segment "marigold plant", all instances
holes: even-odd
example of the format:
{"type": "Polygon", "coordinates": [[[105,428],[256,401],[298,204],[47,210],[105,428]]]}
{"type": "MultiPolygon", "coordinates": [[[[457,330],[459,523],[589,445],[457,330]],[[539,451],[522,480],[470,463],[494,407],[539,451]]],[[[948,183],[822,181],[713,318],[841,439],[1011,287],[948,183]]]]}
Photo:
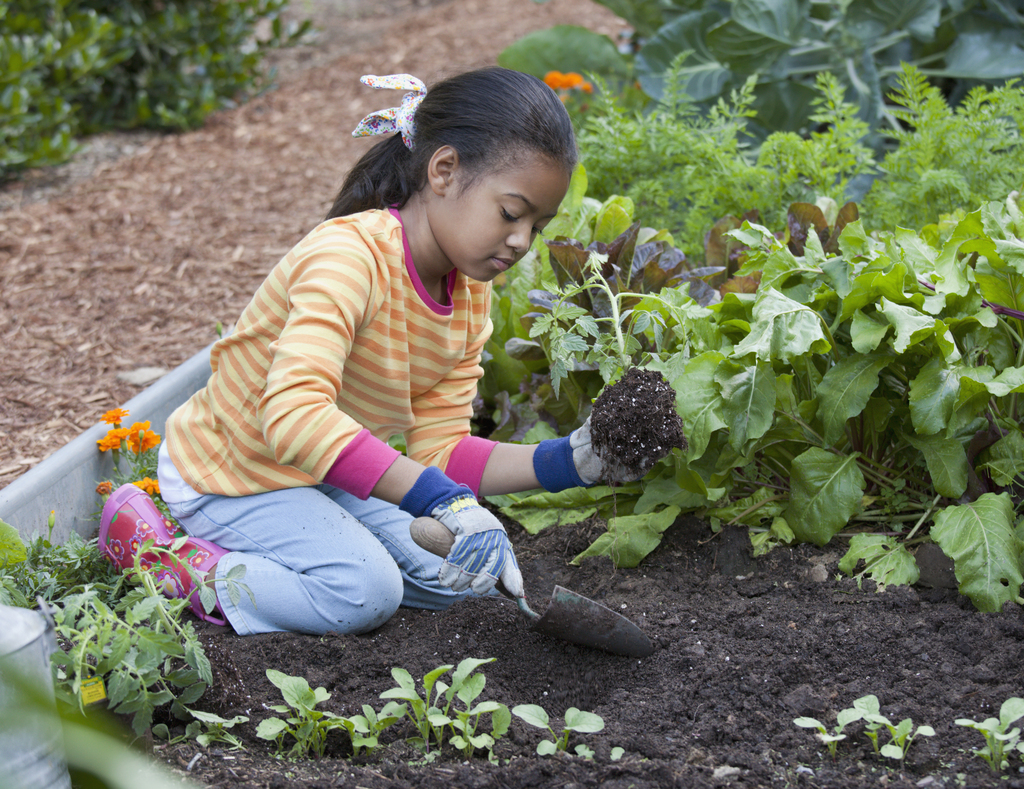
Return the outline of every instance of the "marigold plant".
{"type": "Polygon", "coordinates": [[[100,452],[111,451],[114,469],[112,479],[100,481],[95,489],[103,502],[121,485],[132,483],[151,495],[159,508],[164,509],[165,505],[160,497],[160,491],[157,475],[158,456],[156,451],[162,438],[151,429],[151,421],[135,422],[126,428],[121,425],[129,416],[129,410],[118,408],[107,412],[101,417],[101,421],[112,426],[104,437],[96,442],[100,452]],[[123,465],[122,458],[126,461],[123,465]]]}

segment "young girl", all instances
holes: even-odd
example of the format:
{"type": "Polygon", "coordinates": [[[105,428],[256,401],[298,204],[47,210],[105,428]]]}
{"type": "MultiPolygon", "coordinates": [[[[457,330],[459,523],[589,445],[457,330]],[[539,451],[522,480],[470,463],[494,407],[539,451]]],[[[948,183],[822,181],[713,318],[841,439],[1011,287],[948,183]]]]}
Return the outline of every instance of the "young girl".
{"type": "Polygon", "coordinates": [[[371,87],[409,89],[400,106],[367,116],[353,134],[388,136],[368,151],[348,175],[328,216],[273,269],[237,322],[235,330],[212,347],[210,382],[170,416],[159,458],[160,494],[182,529],[162,516],[142,490],[127,484],[107,499],[99,540],[110,559],[125,568],[146,538],[163,547],[187,537],[175,552],[216,590],[216,610],[205,612],[187,571],[172,561],[164,563],[164,589],[170,596],[190,596],[197,615],[245,634],[277,631],[361,633],[378,628],[402,605],[438,610],[469,594],[489,594],[499,579],[513,595],[523,596],[523,581],[502,523],[478,504],[476,496],[595,484],[604,466],[590,446],[588,422],[570,436],[529,446],[496,443],[469,435],[483,347],[490,334],[491,280],[520,260],[559,207],[578,157],[571,122],[558,96],[538,79],[511,70],[488,68],[454,76],[429,89],[409,75],[362,78],[371,87]],[[456,536],[452,551],[443,561],[415,545],[408,531],[413,517],[434,516],[456,536]],[[229,594],[226,585],[241,564],[250,594],[229,594]],[[404,435],[406,455],[390,447],[387,440],[404,435]]]}

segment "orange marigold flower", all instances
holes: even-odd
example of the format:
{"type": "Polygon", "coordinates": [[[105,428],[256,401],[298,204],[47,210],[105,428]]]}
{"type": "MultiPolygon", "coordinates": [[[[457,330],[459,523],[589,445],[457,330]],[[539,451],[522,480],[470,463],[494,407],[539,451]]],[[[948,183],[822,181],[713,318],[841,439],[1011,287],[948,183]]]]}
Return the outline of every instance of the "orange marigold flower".
{"type": "Polygon", "coordinates": [[[128,431],[121,429],[115,429],[108,431],[107,435],[97,441],[98,447],[100,451],[116,450],[120,449],[122,440],[126,437],[128,431]]]}
{"type": "Polygon", "coordinates": [[[589,82],[585,81],[581,87],[582,91],[588,94],[593,94],[593,85],[589,82]]]}
{"type": "Polygon", "coordinates": [[[113,487],[112,481],[101,481],[96,487],[96,493],[102,496],[108,496],[112,493],[113,487]]]}
{"type": "Polygon", "coordinates": [[[568,89],[580,88],[585,82],[584,78],[579,73],[573,72],[569,72],[564,75],[564,86],[568,89]]]}
{"type": "Polygon", "coordinates": [[[113,425],[117,425],[129,415],[129,410],[118,408],[106,412],[101,418],[102,422],[113,425]]]}
{"type": "Polygon", "coordinates": [[[133,483],[150,495],[159,495],[160,491],[158,481],[145,476],[144,478],[133,483]]]}
{"type": "Polygon", "coordinates": [[[548,86],[555,90],[558,90],[564,87],[565,75],[558,71],[550,71],[545,76],[543,80],[548,86]]]}
{"type": "Polygon", "coordinates": [[[151,430],[133,432],[127,439],[129,449],[137,454],[141,454],[159,445],[161,437],[151,430]],[[141,445],[140,442],[140,432],[141,432],[141,445]]]}

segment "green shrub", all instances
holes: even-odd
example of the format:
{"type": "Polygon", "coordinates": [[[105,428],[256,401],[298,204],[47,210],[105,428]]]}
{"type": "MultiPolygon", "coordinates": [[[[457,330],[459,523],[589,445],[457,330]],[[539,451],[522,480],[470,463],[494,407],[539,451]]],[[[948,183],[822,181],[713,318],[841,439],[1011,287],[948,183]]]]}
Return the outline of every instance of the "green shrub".
{"type": "Polygon", "coordinates": [[[268,77],[260,67],[266,50],[293,43],[309,29],[308,22],[286,31],[280,16],[288,0],[0,0],[0,179],[20,169],[57,163],[74,153],[74,135],[107,129],[142,127],[182,129],[196,127],[210,114],[266,87],[268,77]],[[258,41],[255,34],[257,22],[271,20],[269,35],[258,41]]]}
{"type": "Polygon", "coordinates": [[[109,66],[113,55],[111,46],[116,34],[114,24],[89,9],[74,10],[75,0],[14,0],[0,3],[0,178],[24,167],[48,165],[64,160],[74,151],[73,136],[79,128],[75,107],[69,96],[82,84],[109,66]]]}
{"type": "Polygon", "coordinates": [[[87,3],[117,26],[117,63],[103,73],[102,80],[94,81],[81,98],[83,127],[87,131],[116,127],[194,128],[209,114],[267,86],[267,76],[260,68],[266,50],[292,43],[310,27],[308,22],[290,33],[284,30],[279,16],[289,0],[77,0],[78,4],[87,3]],[[272,21],[270,38],[258,41],[254,34],[257,23],[264,18],[272,21]]]}

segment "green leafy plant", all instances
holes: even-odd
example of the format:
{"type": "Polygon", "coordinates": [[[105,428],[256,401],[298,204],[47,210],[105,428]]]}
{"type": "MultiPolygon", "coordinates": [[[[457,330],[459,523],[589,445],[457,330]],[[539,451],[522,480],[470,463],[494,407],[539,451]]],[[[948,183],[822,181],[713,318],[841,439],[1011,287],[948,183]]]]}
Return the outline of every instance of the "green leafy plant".
{"type": "MultiPolygon", "coordinates": [[[[493,747],[498,739],[507,733],[511,720],[511,715],[506,705],[490,700],[474,703],[484,689],[486,678],[482,673],[474,673],[478,667],[496,660],[467,658],[460,662],[452,676],[452,685],[442,690],[446,704],[443,709],[428,714],[429,723],[436,729],[446,726],[451,733],[449,743],[469,759],[477,749],[487,750],[489,760],[494,761],[493,747]],[[480,731],[481,718],[490,714],[491,731],[480,731]]],[[[444,683],[438,682],[439,693],[444,683]]]]}
{"type": "Polygon", "coordinates": [[[979,722],[966,718],[957,719],[955,724],[975,729],[984,737],[986,745],[972,752],[986,761],[994,772],[1000,772],[1006,769],[1009,763],[1007,755],[1016,751],[1024,755],[1024,744],[1020,739],[1020,728],[1012,725],[1024,717],[1024,698],[1012,697],[1005,700],[1001,706],[998,717],[991,717],[979,722]]]}
{"type": "Polygon", "coordinates": [[[881,714],[877,697],[873,695],[868,695],[854,701],[854,708],[861,713],[860,717],[865,723],[865,734],[871,742],[876,754],[902,761],[917,736],[935,736],[935,731],[931,726],[923,725],[914,728],[912,719],[906,718],[895,724],[881,714]],[[879,732],[883,729],[887,730],[890,736],[890,741],[879,746],[879,732]]]}
{"type": "Polygon", "coordinates": [[[969,91],[955,109],[937,87],[929,83],[922,71],[908,66],[898,75],[888,111],[899,122],[885,132],[890,141],[890,148],[880,166],[881,173],[863,199],[863,207],[878,228],[923,227],[940,215],[1000,197],[1021,186],[1019,175],[1024,166],[1024,92],[1018,79],[992,89],[981,85],[969,91]]]}
{"type": "Polygon", "coordinates": [[[402,668],[394,667],[391,672],[398,685],[381,693],[380,698],[399,700],[408,703],[403,712],[417,729],[418,736],[406,740],[430,757],[437,752],[431,752],[431,742],[441,747],[446,729],[451,733],[450,743],[468,757],[478,748],[486,749],[492,759],[494,742],[507,732],[510,719],[507,707],[500,703],[485,701],[474,704],[485,686],[485,676],[474,672],[480,667],[496,659],[465,658],[458,666],[442,665],[427,673],[421,681],[422,695],[410,673],[402,668]],[[478,732],[481,717],[486,714],[491,714],[491,732],[478,732]],[[453,668],[452,682],[449,686],[440,678],[453,668]],[[462,709],[455,704],[456,700],[461,703],[462,709]]]}
{"type": "Polygon", "coordinates": [[[212,713],[185,707],[186,711],[194,719],[186,725],[184,734],[172,738],[167,724],[157,724],[152,727],[153,736],[165,740],[170,744],[192,739],[205,748],[209,747],[211,743],[218,743],[232,750],[245,750],[244,746],[239,738],[230,729],[239,724],[248,722],[249,718],[238,714],[229,720],[212,713]]]}
{"type": "Polygon", "coordinates": [[[124,592],[124,580],[116,568],[99,553],[96,539],[85,540],[76,532],[72,532],[63,544],[53,546],[51,539],[57,515],[52,511],[48,520],[46,534],[36,536],[26,544],[21,538],[18,530],[0,520],[0,604],[34,608],[38,597],[49,603],[56,602],[71,593],[83,591],[87,586],[98,594],[105,605],[113,607],[124,592]]]}
{"type": "MultiPolygon", "coordinates": [[[[604,720],[594,713],[582,711],[574,707],[567,709],[564,716],[564,725],[558,733],[553,729],[547,712],[539,705],[525,704],[512,707],[512,713],[531,726],[547,730],[552,736],[552,740],[542,740],[537,747],[537,754],[542,755],[550,755],[560,752],[567,752],[571,733],[594,733],[604,729],[604,720]]],[[[585,744],[581,743],[575,746],[574,753],[588,760],[593,758],[595,752],[585,744]]]]}
{"type": "Polygon", "coordinates": [[[838,743],[847,738],[843,732],[847,725],[862,719],[862,711],[856,707],[841,709],[837,714],[837,721],[833,731],[829,732],[825,725],[816,719],[809,717],[798,717],[792,722],[799,727],[816,729],[818,733],[815,735],[819,741],[826,745],[832,758],[836,759],[838,743]]]}
{"type": "Polygon", "coordinates": [[[267,669],[266,674],[271,683],[281,690],[285,704],[270,706],[273,711],[286,714],[285,718],[270,717],[261,721],[257,728],[257,737],[277,743],[277,754],[285,754],[286,736],[293,741],[287,752],[288,758],[300,758],[312,754],[322,758],[325,752],[328,734],[340,729],[348,734],[356,756],[363,751],[371,752],[377,747],[379,733],[399,720],[405,713],[404,705],[394,703],[386,705],[379,715],[367,705],[363,706],[364,715],[345,717],[317,708],[319,704],[329,699],[332,695],[322,687],[312,689],[304,678],[285,674],[275,669],[267,669]]]}
{"type": "Polygon", "coordinates": [[[261,64],[268,50],[296,43],[309,30],[309,21],[289,27],[280,17],[287,0],[241,0],[227,3],[190,0],[127,2],[122,0],[3,0],[0,11],[0,180],[22,169],[61,162],[75,151],[74,135],[112,128],[149,127],[181,129],[198,126],[211,112],[234,103],[266,87],[270,79],[261,64]],[[266,22],[266,35],[256,36],[257,24],[266,22]]]}
{"type": "Polygon", "coordinates": [[[168,704],[176,717],[187,721],[190,717],[186,707],[200,698],[212,681],[212,669],[191,621],[181,618],[189,603],[187,599],[167,599],[158,588],[154,570],[144,568],[137,557],[133,575],[139,583],[119,600],[115,610],[105,603],[101,591],[88,585],[80,592],[67,595],[54,604],[53,613],[57,635],[68,651],[58,650],[52,654],[58,699],[84,709],[82,698],[83,683],[97,677],[102,678],[110,709],[118,714],[132,715],[131,726],[140,737],[151,724],[155,709],[168,704]]]}
{"type": "MultiPolygon", "coordinates": [[[[720,289],[721,298],[702,307],[677,289],[669,289],[682,308],[661,312],[660,341],[648,340],[644,366],[659,370],[674,388],[689,445],[684,452],[659,463],[641,483],[617,488],[617,507],[634,520],[611,525],[601,550],[614,557],[618,546],[633,544],[627,560],[635,563],[661,539],[642,517],[668,512],[669,506],[702,513],[716,528],[725,523],[749,527],[761,550],[786,541],[825,544],[838,537],[851,539],[841,569],[872,578],[879,586],[917,581],[914,546],[932,540],[953,560],[960,588],[981,610],[992,611],[1021,598],[1020,502],[1013,492],[1024,473],[1021,393],[1024,389],[1024,272],[1020,250],[1024,237],[1024,215],[1016,192],[1001,201],[954,213],[919,231],[867,232],[864,216],[854,219],[824,203],[820,218],[808,215],[781,234],[747,220],[723,235],[743,247],[735,274],[757,283],[751,291],[720,289]]],[[[560,522],[559,508],[587,518],[599,509],[604,489],[494,498],[513,519],[524,513],[528,530],[560,522]]],[[[598,341],[584,328],[564,324],[558,329],[576,336],[568,353],[584,359],[592,343],[620,346],[612,331],[598,341]]],[[[654,300],[641,298],[632,312],[660,308],[654,300]]]]}

